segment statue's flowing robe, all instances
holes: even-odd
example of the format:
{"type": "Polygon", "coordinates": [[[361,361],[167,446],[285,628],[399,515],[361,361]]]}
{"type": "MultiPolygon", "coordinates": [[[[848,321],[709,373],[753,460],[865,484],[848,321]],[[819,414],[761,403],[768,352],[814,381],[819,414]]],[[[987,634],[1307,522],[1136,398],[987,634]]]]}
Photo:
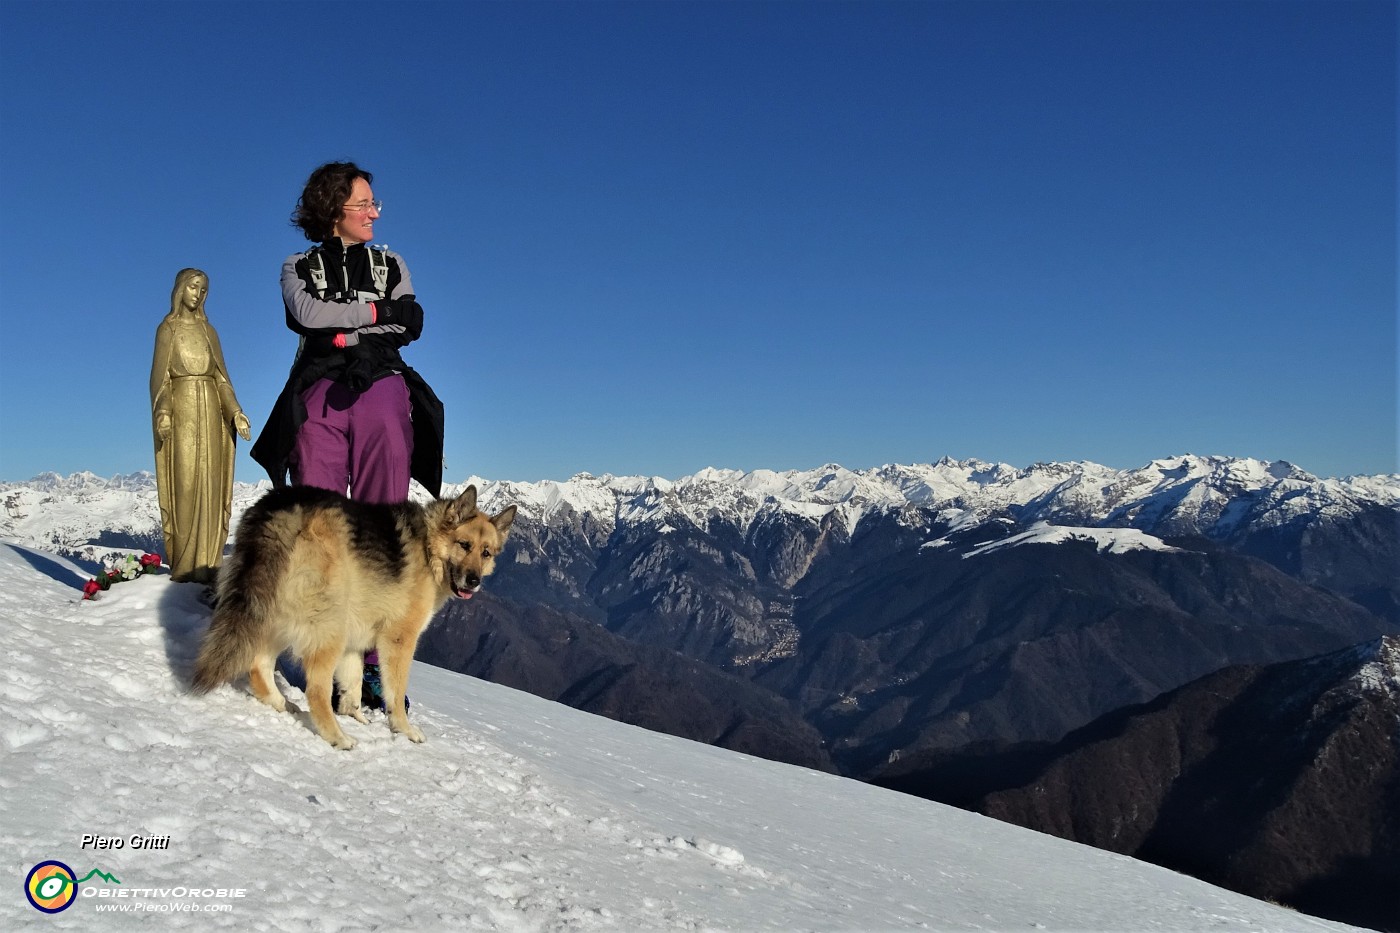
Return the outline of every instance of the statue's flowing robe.
{"type": "Polygon", "coordinates": [[[166,555],[174,580],[213,581],[228,535],[235,457],[233,416],[240,411],[227,371],[218,336],[202,315],[175,311],[157,329],[150,385],[158,493],[166,555]],[[171,434],[163,442],[155,426],[163,413],[170,416],[171,434]]]}

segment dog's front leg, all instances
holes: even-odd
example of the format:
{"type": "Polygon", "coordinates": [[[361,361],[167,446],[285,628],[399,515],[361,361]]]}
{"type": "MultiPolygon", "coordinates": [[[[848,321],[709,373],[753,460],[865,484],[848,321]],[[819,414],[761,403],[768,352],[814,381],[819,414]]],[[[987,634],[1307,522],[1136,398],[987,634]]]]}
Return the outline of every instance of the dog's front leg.
{"type": "Polygon", "coordinates": [[[417,630],[420,626],[414,626],[413,632],[404,631],[408,626],[398,626],[383,634],[377,646],[381,665],[380,669],[383,698],[390,728],[394,732],[402,734],[411,741],[419,744],[425,740],[422,732],[408,721],[404,702],[409,671],[416,648],[417,630]]]}

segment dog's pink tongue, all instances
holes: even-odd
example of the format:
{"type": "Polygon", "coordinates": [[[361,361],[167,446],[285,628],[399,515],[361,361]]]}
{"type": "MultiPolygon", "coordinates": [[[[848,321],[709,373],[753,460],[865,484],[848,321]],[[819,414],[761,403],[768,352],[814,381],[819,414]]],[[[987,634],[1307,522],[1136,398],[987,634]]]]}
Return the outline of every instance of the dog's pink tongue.
{"type": "Polygon", "coordinates": [[[472,598],[473,593],[469,591],[462,591],[457,594],[460,598],[464,600],[468,600],[472,598]]]}

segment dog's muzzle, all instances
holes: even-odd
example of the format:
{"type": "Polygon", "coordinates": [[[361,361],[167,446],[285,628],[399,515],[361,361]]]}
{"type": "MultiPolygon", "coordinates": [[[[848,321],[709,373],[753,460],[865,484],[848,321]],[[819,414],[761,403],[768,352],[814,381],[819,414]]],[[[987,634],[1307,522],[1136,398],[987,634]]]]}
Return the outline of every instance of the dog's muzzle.
{"type": "Polygon", "coordinates": [[[455,597],[462,599],[470,599],[480,589],[481,579],[476,573],[467,573],[458,578],[454,574],[453,590],[455,597]]]}

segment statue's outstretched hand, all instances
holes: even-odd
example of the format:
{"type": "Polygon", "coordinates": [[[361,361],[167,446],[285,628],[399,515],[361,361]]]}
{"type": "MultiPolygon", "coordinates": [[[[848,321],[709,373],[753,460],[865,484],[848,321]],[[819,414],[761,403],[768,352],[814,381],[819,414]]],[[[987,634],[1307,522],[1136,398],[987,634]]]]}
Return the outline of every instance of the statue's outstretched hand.
{"type": "Polygon", "coordinates": [[[234,415],[233,420],[234,427],[243,440],[247,441],[251,439],[251,426],[249,421],[245,414],[240,411],[234,415]]]}

